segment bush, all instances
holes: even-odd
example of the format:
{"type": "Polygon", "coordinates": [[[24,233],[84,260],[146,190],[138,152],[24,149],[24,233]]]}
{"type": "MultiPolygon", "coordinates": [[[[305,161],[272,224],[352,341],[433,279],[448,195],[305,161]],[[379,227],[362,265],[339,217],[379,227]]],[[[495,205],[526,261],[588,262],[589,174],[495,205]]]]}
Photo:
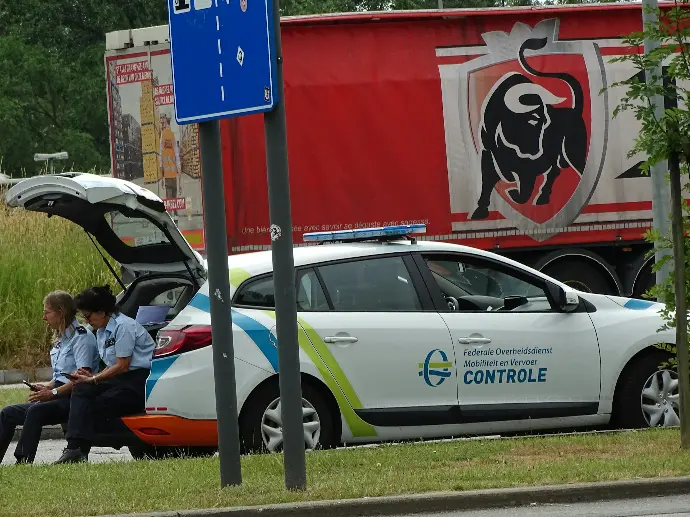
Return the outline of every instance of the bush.
{"type": "Polygon", "coordinates": [[[116,290],[117,283],[88,237],[80,227],[59,217],[49,218],[43,214],[8,208],[4,203],[4,193],[0,188],[0,369],[15,368],[30,369],[50,365],[49,352],[51,332],[42,320],[43,297],[52,290],[60,289],[74,294],[94,284],[109,284],[116,290]]]}

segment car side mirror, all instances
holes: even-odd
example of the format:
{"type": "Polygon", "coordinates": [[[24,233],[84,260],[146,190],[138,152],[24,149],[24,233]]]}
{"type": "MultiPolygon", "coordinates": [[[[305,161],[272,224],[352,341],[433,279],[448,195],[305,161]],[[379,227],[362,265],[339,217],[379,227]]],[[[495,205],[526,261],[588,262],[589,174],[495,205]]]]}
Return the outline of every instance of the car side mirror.
{"type": "Polygon", "coordinates": [[[547,282],[547,288],[549,293],[559,309],[564,312],[571,312],[577,309],[580,304],[580,297],[573,291],[564,289],[560,286],[550,282],[547,282]]]}

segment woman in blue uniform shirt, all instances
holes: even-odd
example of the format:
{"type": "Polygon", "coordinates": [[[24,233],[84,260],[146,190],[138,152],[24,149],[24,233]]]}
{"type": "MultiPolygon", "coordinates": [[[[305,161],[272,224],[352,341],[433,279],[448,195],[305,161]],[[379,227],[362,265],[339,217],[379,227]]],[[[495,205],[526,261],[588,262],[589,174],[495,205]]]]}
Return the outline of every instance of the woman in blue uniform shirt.
{"type": "Polygon", "coordinates": [[[74,386],[66,435],[67,447],[56,463],[69,463],[86,461],[93,439],[95,422],[102,419],[125,416],[143,411],[145,402],[145,385],[150,369],[155,343],[145,328],[131,318],[119,312],[115,297],[108,286],[87,289],[75,297],[77,308],[95,330],[99,355],[107,367],[96,375],[80,370],[73,378],[74,386]]]}
{"type": "Polygon", "coordinates": [[[22,425],[22,431],[14,453],[18,463],[32,463],[35,457],[43,426],[65,422],[68,418],[70,407],[70,395],[74,385],[62,374],[74,372],[78,369],[97,373],[100,360],[98,355],[95,336],[76,321],[75,317],[77,312],[74,300],[67,292],[55,291],[45,296],[43,318],[55,333],[56,339],[50,353],[53,376],[51,381],[44,385],[36,384],[37,391],[31,391],[28,403],[4,407],[0,413],[0,463],[8,448],[17,425],[22,425]]]}

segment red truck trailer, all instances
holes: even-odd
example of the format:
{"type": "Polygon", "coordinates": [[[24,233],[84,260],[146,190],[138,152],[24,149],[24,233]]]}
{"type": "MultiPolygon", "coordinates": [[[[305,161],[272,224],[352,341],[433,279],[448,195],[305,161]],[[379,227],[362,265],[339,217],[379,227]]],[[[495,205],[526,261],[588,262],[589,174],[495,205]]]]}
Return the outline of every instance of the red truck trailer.
{"type": "MultiPolygon", "coordinates": [[[[452,241],[495,251],[543,271],[575,287],[594,292],[640,296],[655,281],[643,234],[651,225],[651,179],[640,171],[641,156],[627,157],[641,126],[632,113],[612,114],[626,92],[623,88],[601,89],[638,73],[630,64],[612,62],[615,57],[643,50],[627,46],[621,38],[642,28],[640,4],[617,4],[464,10],[374,12],[293,17],[281,19],[294,241],[301,245],[304,232],[422,222],[427,225],[426,239],[452,241]]],[[[196,248],[204,250],[198,130],[195,125],[177,126],[174,116],[167,25],[107,34],[106,66],[114,174],[154,190],[165,200],[183,232],[196,248]]],[[[221,121],[229,248],[234,253],[266,248],[270,245],[264,130],[261,114],[221,121]]]]}

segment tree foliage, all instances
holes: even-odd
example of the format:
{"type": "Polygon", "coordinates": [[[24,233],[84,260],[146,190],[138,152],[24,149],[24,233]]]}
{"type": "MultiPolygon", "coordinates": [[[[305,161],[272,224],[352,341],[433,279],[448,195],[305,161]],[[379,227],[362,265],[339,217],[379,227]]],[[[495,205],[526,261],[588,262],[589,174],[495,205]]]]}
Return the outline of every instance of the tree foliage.
{"type": "Polygon", "coordinates": [[[626,43],[636,48],[642,48],[645,41],[658,42],[659,46],[647,52],[631,53],[614,60],[631,62],[641,73],[629,79],[615,83],[611,87],[626,87],[626,94],[614,111],[614,116],[623,111],[632,111],[643,126],[629,153],[647,156],[641,168],[648,174],[654,165],[666,161],[669,167],[672,224],[671,239],[666,231],[656,229],[648,233],[647,238],[665,255],[653,266],[656,272],[672,260],[673,269],[649,294],[665,302],[662,317],[666,323],[663,328],[675,328],[675,346],[669,360],[659,367],[676,370],[678,378],[681,448],[690,450],[690,380],[688,340],[688,316],[687,311],[690,288],[687,256],[690,249],[688,234],[690,209],[683,199],[690,187],[687,177],[690,161],[690,113],[688,109],[690,70],[690,55],[688,45],[690,41],[690,13],[684,0],[677,0],[670,8],[647,10],[653,16],[651,22],[645,24],[643,31],[635,33],[626,38],[626,43]],[[663,99],[663,106],[658,106],[654,99],[663,99]]]}
{"type": "MultiPolygon", "coordinates": [[[[165,24],[167,19],[167,0],[22,0],[0,2],[0,96],[0,168],[13,176],[37,173],[37,165],[33,161],[33,153],[68,151],[71,158],[65,167],[81,170],[109,170],[109,136],[104,74],[104,42],[106,33],[115,30],[165,24]]],[[[281,0],[281,15],[294,15],[336,12],[375,11],[394,9],[437,9],[439,0],[281,0]]],[[[595,0],[443,0],[444,8],[479,8],[497,6],[528,6],[534,4],[589,3],[595,0]]]]}
{"type": "Polygon", "coordinates": [[[4,172],[16,175],[36,173],[38,165],[32,160],[35,152],[69,151],[70,159],[66,167],[82,170],[98,169],[107,170],[109,166],[109,132],[107,123],[104,70],[104,47],[105,33],[114,30],[166,23],[167,13],[165,1],[156,0],[130,0],[123,2],[108,0],[23,0],[19,2],[0,2],[0,132],[0,156],[4,172]]]}
{"type": "MultiPolygon", "coordinates": [[[[685,0],[677,1],[672,8],[663,11],[656,9],[660,23],[647,25],[643,31],[634,33],[625,38],[625,43],[633,47],[642,48],[645,38],[658,41],[661,45],[647,54],[640,52],[617,57],[613,61],[626,61],[631,63],[640,73],[626,80],[614,83],[609,88],[625,87],[626,93],[621,102],[614,110],[614,116],[624,111],[632,111],[641,123],[641,130],[628,154],[630,156],[640,154],[646,158],[641,167],[648,175],[652,166],[668,160],[675,152],[679,158],[681,175],[687,175],[690,162],[690,112],[688,108],[690,69],[690,25],[690,11],[685,0]],[[664,98],[663,116],[658,117],[653,102],[655,95],[664,98]],[[651,71],[649,83],[643,79],[645,70],[651,71]],[[664,71],[660,76],[658,70],[664,71]]],[[[664,282],[652,288],[647,296],[662,299],[665,303],[664,315],[670,328],[676,327],[675,308],[675,288],[672,273],[664,282]]],[[[645,237],[661,250],[671,250],[673,246],[672,239],[658,231],[650,230],[645,237]]],[[[684,202],[684,228],[689,229],[689,206],[684,202]]],[[[653,267],[655,271],[671,260],[672,256],[668,254],[653,267]]],[[[690,242],[685,239],[685,255],[690,256],[690,242]]],[[[686,279],[690,280],[690,264],[686,261],[686,279]]],[[[690,298],[690,283],[686,283],[686,299],[690,298]]],[[[684,191],[690,190],[690,184],[685,180],[684,191]]]]}

